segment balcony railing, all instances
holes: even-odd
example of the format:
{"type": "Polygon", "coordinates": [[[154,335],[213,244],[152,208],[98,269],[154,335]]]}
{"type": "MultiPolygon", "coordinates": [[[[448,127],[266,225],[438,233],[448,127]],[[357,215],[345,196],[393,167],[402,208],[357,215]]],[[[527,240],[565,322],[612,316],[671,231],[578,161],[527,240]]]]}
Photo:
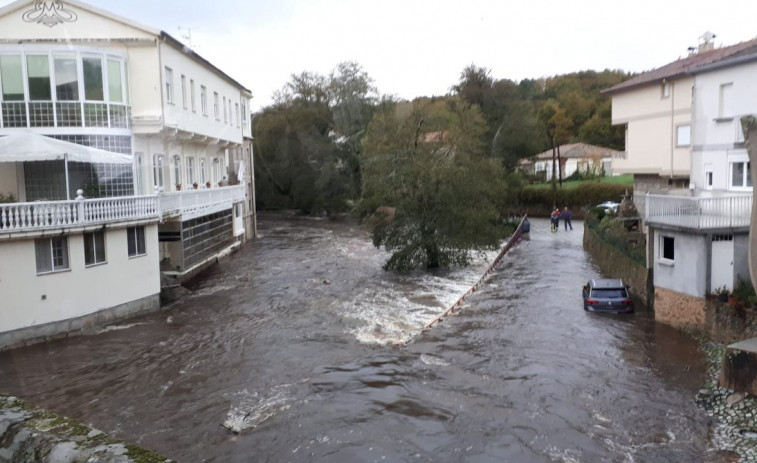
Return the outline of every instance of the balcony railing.
{"type": "Polygon", "coordinates": [[[4,234],[23,232],[33,232],[53,229],[68,228],[141,220],[156,220],[160,218],[157,196],[128,196],[123,197],[96,199],[88,199],[64,201],[45,201],[25,203],[16,203],[0,204],[0,237],[4,234]]]}
{"type": "Polygon", "coordinates": [[[103,102],[62,101],[55,102],[49,101],[5,101],[0,104],[0,128],[60,127],[97,127],[130,129],[130,119],[131,113],[130,106],[122,104],[103,102]]]}
{"type": "Polygon", "coordinates": [[[182,220],[186,220],[224,210],[231,208],[234,203],[240,202],[245,199],[245,193],[243,185],[236,185],[236,186],[160,193],[159,197],[160,207],[164,217],[181,216],[182,220]]]}
{"type": "Polygon", "coordinates": [[[752,205],[752,192],[740,194],[730,194],[726,196],[697,197],[668,195],[647,194],[645,202],[646,209],[645,214],[646,223],[652,225],[666,225],[698,230],[746,227],[750,225],[752,205]]]}

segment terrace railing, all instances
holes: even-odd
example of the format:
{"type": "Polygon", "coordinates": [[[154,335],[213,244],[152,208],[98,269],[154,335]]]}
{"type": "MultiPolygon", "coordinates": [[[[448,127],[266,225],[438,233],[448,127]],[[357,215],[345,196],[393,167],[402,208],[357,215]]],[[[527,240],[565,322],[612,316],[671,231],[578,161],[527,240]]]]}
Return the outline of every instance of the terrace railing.
{"type": "Polygon", "coordinates": [[[699,197],[668,195],[647,194],[645,198],[645,220],[647,224],[667,225],[699,230],[746,227],[750,225],[752,205],[752,192],[742,194],[736,193],[725,196],[699,197]]]}
{"type": "Polygon", "coordinates": [[[185,220],[232,208],[234,203],[244,201],[245,197],[244,187],[240,185],[183,191],[167,192],[159,194],[160,208],[164,217],[181,216],[185,220]]]}
{"type": "Polygon", "coordinates": [[[146,220],[155,220],[161,218],[157,197],[153,196],[134,196],[94,199],[82,199],[62,201],[47,201],[0,204],[0,235],[9,233],[30,232],[113,223],[146,220]]]}

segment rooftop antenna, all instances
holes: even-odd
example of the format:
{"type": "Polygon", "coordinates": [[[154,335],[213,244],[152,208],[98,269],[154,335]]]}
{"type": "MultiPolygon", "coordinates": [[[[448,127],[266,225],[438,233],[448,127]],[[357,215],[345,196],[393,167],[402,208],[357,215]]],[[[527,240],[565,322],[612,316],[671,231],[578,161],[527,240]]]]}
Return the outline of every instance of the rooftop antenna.
{"type": "Polygon", "coordinates": [[[698,52],[708,51],[714,49],[714,40],[717,35],[707,30],[700,38],[700,42],[698,48],[698,52]]]}

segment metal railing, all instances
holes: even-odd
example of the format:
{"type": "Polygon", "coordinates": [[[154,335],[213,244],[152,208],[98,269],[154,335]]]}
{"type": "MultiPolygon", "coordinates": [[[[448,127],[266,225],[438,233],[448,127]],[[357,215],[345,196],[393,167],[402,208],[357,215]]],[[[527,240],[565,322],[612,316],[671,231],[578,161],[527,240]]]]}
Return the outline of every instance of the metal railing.
{"type": "Polygon", "coordinates": [[[6,101],[0,103],[0,128],[60,127],[95,127],[129,129],[130,125],[131,109],[129,105],[105,102],[65,101],[28,101],[6,101]]]}
{"type": "Polygon", "coordinates": [[[667,225],[699,230],[725,228],[746,227],[750,225],[752,205],[752,192],[740,194],[730,194],[726,196],[697,197],[649,194],[645,195],[645,221],[649,224],[667,225]]]}
{"type": "Polygon", "coordinates": [[[96,225],[118,222],[159,219],[161,216],[157,196],[134,196],[94,199],[83,199],[60,201],[47,201],[0,204],[0,234],[41,231],[52,229],[96,225]]]}
{"type": "Polygon", "coordinates": [[[164,217],[177,216],[181,216],[183,220],[208,214],[231,208],[234,203],[244,201],[245,197],[244,185],[236,185],[234,186],[220,187],[194,190],[170,192],[164,192],[159,195],[160,208],[164,217]]]}

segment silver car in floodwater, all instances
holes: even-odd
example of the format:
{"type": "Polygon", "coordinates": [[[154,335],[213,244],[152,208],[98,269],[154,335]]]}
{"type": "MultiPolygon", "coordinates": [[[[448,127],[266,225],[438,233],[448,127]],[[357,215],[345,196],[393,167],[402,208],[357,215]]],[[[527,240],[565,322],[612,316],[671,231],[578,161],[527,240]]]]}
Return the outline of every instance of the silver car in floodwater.
{"type": "Polygon", "coordinates": [[[584,310],[588,311],[597,312],[630,313],[634,311],[634,304],[628,292],[627,286],[619,279],[593,279],[583,286],[583,298],[584,310]]]}

